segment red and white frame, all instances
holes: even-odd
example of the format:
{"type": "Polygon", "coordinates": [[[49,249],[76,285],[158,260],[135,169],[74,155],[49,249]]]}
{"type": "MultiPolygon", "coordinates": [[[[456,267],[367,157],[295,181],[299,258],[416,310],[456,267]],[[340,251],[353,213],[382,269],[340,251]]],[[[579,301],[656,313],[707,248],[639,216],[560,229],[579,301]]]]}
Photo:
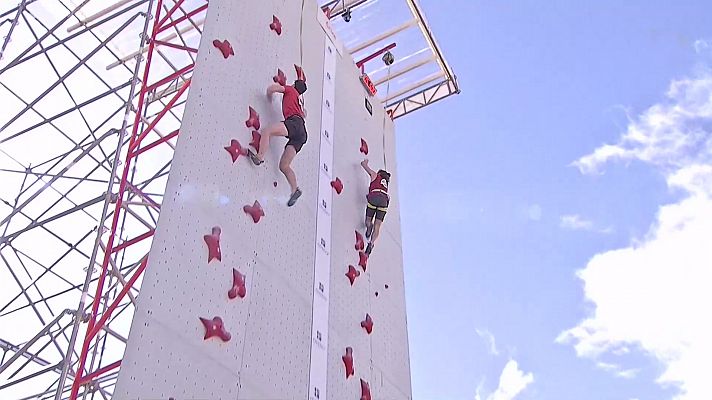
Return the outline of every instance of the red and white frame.
{"type": "MultiPolygon", "coordinates": [[[[107,365],[95,367],[90,352],[91,345],[100,340],[99,332],[106,329],[112,315],[139,281],[148,263],[147,243],[154,233],[154,228],[147,226],[146,231],[129,239],[121,240],[119,235],[128,218],[141,218],[131,207],[149,207],[160,209],[159,203],[139,188],[138,182],[133,182],[135,168],[140,156],[166,145],[179,134],[178,128],[163,136],[157,129],[162,120],[187,94],[191,80],[189,76],[195,67],[194,57],[182,58],[190,61],[181,66],[172,65],[174,70],[168,74],[152,70],[153,61],[162,48],[196,54],[198,49],[182,43],[165,41],[158,38],[162,33],[181,24],[186,24],[194,17],[207,10],[207,2],[174,18],[176,12],[185,0],[179,0],[163,14],[163,0],[158,0],[150,36],[147,40],[148,48],[133,122],[115,197],[113,217],[108,228],[108,235],[95,292],[88,317],[87,326],[78,361],[78,367],[71,386],[70,400],[78,399],[81,387],[92,387],[92,383],[106,374],[120,367],[121,359],[107,365]],[[128,254],[138,258],[138,266],[128,278],[110,303],[101,303],[111,288],[105,287],[105,281],[119,252],[124,258],[128,254]],[[149,96],[172,91],[169,101],[149,116],[148,110],[149,96]],[[139,248],[138,252],[130,252],[131,248],[139,248]],[[128,201],[137,197],[140,202],[128,201]]],[[[82,303],[79,309],[86,309],[82,303]]],[[[173,55],[172,60],[180,58],[173,55]]],[[[85,291],[89,289],[87,281],[85,291]]],[[[84,294],[82,302],[86,299],[84,294]]]]}

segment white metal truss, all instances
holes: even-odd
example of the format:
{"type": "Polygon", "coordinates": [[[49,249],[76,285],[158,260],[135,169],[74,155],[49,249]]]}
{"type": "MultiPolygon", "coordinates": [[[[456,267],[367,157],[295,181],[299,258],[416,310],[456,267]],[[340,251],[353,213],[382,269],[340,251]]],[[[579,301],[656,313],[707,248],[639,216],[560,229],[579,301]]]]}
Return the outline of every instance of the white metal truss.
{"type": "MultiPolygon", "coordinates": [[[[191,74],[208,0],[17,0],[14,5],[0,4],[0,232],[0,399],[111,399],[141,281],[140,277],[160,209],[191,74]],[[131,148],[132,132],[145,133],[145,145],[131,148]],[[104,316],[107,321],[93,326],[97,336],[87,340],[92,321],[104,316]],[[159,81],[147,79],[146,65],[151,56],[151,75],[167,77],[159,81]],[[129,169],[124,166],[130,151],[134,157],[129,169]],[[75,398],[71,386],[79,382],[75,398]]],[[[321,0],[322,8],[330,10],[332,21],[356,60],[393,40],[400,46],[393,50],[397,60],[390,69],[376,61],[365,66],[394,119],[460,91],[455,78],[433,38],[421,10],[414,0],[321,0]],[[385,25],[369,25],[368,9],[395,4],[408,11],[385,25]],[[410,42],[415,31],[420,41],[413,49],[400,44],[410,42]],[[347,10],[354,14],[351,23],[338,19],[347,10]]]]}
{"type": "Polygon", "coordinates": [[[429,25],[417,0],[400,0],[396,1],[376,0],[332,0],[323,4],[333,22],[337,24],[337,34],[345,32],[351,43],[347,43],[349,53],[357,60],[386,46],[392,41],[398,46],[391,51],[395,56],[395,63],[389,68],[375,61],[367,65],[365,71],[370,77],[381,76],[373,81],[383,94],[379,96],[392,118],[398,118],[423,107],[460,92],[456,77],[446,60],[430,29],[429,25]],[[387,8],[383,7],[384,3],[389,3],[387,8]],[[343,18],[347,12],[350,18],[343,18]]]}

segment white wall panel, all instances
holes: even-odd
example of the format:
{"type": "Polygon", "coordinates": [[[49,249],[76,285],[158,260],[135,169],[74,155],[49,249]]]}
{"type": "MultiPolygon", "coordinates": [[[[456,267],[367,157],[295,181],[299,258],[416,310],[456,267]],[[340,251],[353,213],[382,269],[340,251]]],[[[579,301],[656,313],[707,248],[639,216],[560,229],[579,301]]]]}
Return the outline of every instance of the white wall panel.
{"type": "Polygon", "coordinates": [[[164,201],[115,394],[120,399],[308,399],[312,393],[310,382],[324,386],[319,399],[359,399],[361,378],[369,382],[374,399],[410,399],[411,392],[401,249],[394,129],[373,97],[373,116],[364,107],[365,92],[358,78],[358,69],[329,31],[314,0],[305,1],[301,39],[299,29],[302,12],[300,1],[267,0],[211,2],[164,201]],[[234,138],[247,147],[252,133],[245,125],[250,105],[260,114],[262,128],[281,119],[279,94],[270,104],[264,93],[278,67],[286,73],[290,83],[295,77],[294,64],[302,64],[307,77],[308,141],[293,163],[303,195],[294,207],[285,206],[290,190],[277,165],[286,140],[274,139],[264,165],[256,168],[243,156],[233,163],[224,148],[234,138]],[[361,137],[368,141],[372,168],[385,167],[392,172],[390,211],[368,265],[351,287],[345,275],[349,264],[358,265],[354,229],[362,232],[368,178],[359,165],[364,156],[359,151],[361,137]],[[225,343],[216,338],[203,340],[204,329],[198,318],[220,316],[232,337],[225,343]],[[202,237],[220,225],[222,261],[207,262],[207,249],[202,237]],[[233,267],[246,275],[247,297],[228,299],[233,267]],[[212,45],[213,39],[229,39],[236,55],[225,60],[212,45]],[[266,214],[257,225],[241,209],[258,200],[266,214]],[[346,379],[342,358],[346,347],[353,347],[355,375],[346,379]],[[374,332],[369,336],[359,324],[368,312],[374,319],[374,332]],[[281,37],[268,28],[274,14],[284,24],[281,37]],[[337,177],[345,184],[342,194],[336,194],[329,182],[337,177]]]}

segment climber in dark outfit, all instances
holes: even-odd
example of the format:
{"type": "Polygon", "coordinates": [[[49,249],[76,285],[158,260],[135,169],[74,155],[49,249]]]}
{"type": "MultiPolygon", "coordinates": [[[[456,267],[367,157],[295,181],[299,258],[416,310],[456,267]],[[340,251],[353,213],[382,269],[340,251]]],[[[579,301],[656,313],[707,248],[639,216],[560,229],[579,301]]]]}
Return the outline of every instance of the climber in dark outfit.
{"type": "Polygon", "coordinates": [[[267,87],[267,96],[271,100],[273,93],[283,93],[282,108],[284,120],[273,124],[262,131],[259,146],[259,150],[256,154],[250,149],[248,153],[254,165],[261,165],[264,161],[265,153],[269,147],[270,137],[275,136],[287,137],[288,141],[279,162],[279,169],[285,176],[291,188],[291,194],[287,206],[293,206],[302,193],[297,184],[296,174],[291,167],[291,163],[296,155],[307,141],[307,134],[305,123],[306,113],[299,98],[307,89],[305,81],[297,79],[292,86],[274,83],[267,87]]]}
{"type": "Polygon", "coordinates": [[[376,172],[369,167],[367,158],[360,163],[369,176],[371,181],[369,187],[369,192],[367,196],[366,216],[365,220],[366,228],[366,238],[370,240],[366,250],[366,254],[370,255],[373,249],[375,242],[379,235],[381,226],[385,217],[389,203],[388,186],[391,174],[384,170],[380,170],[376,172]]]}

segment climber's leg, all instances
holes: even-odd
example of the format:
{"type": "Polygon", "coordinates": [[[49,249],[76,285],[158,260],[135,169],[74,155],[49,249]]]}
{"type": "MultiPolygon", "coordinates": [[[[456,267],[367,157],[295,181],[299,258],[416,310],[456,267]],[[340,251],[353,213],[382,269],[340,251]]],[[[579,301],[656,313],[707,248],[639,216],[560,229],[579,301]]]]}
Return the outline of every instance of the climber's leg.
{"type": "Polygon", "coordinates": [[[374,228],[373,235],[371,241],[371,243],[375,243],[379,236],[381,227],[383,222],[383,220],[376,219],[374,224],[374,228]]]}
{"type": "Polygon", "coordinates": [[[369,256],[380,233],[380,229],[386,214],[389,201],[388,196],[381,194],[373,194],[368,197],[368,207],[371,211],[375,220],[372,226],[372,232],[369,243],[366,249],[365,253],[369,256]]]}
{"type": "Polygon", "coordinates": [[[302,117],[295,115],[289,117],[284,121],[284,125],[288,133],[287,135],[288,141],[280,161],[280,169],[288,180],[292,191],[287,206],[293,206],[302,193],[297,184],[296,176],[291,167],[291,163],[297,153],[299,153],[303,146],[307,141],[307,133],[304,120],[302,117]]]}
{"type": "Polygon", "coordinates": [[[380,233],[380,229],[383,221],[377,218],[376,218],[375,222],[373,225],[373,231],[372,236],[369,242],[365,251],[366,254],[370,256],[371,253],[373,249],[375,243],[380,233]]]}
{"type": "Polygon", "coordinates": [[[294,146],[288,144],[285,148],[279,163],[280,170],[285,176],[291,188],[291,195],[287,205],[291,207],[293,206],[302,193],[297,184],[296,175],[291,167],[291,163],[297,152],[294,146]]]}
{"type": "Polygon", "coordinates": [[[260,150],[256,155],[251,149],[247,152],[255,165],[260,165],[264,160],[265,154],[269,147],[270,138],[273,136],[281,136],[283,137],[288,136],[288,131],[285,122],[278,122],[269,126],[261,132],[260,144],[259,145],[260,150]]]}
{"type": "Polygon", "coordinates": [[[373,206],[369,204],[367,204],[365,215],[366,237],[366,239],[369,239],[373,231],[373,221],[375,214],[375,208],[371,207],[373,206]]]}
{"type": "Polygon", "coordinates": [[[291,189],[290,193],[294,193],[298,189],[296,177],[295,173],[291,167],[291,163],[296,155],[297,154],[294,146],[288,144],[285,148],[279,162],[279,170],[283,173],[289,184],[291,189]]]}

